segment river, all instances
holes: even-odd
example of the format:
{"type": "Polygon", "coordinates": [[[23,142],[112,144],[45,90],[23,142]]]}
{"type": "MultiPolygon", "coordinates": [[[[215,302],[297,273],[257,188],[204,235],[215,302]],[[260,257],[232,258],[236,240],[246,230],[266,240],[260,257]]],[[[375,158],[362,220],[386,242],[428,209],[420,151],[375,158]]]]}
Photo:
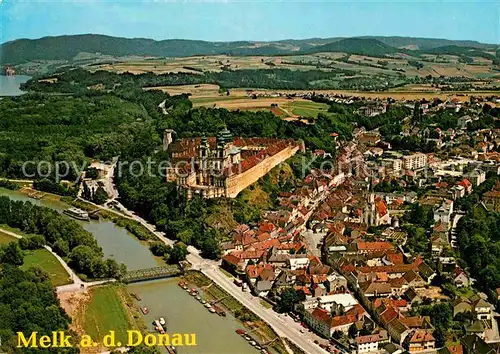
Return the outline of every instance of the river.
{"type": "MultiPolygon", "coordinates": [[[[139,294],[142,299],[139,305],[149,307],[150,313],[145,316],[145,323],[152,329],[152,322],[154,318],[163,317],[167,320],[168,332],[173,333],[195,333],[197,338],[197,346],[177,348],[179,353],[228,354],[259,353],[234,331],[238,328],[243,328],[232,316],[222,317],[209,313],[196,299],[189,295],[177,285],[178,278],[130,284],[128,287],[131,292],[139,294]]],[[[146,244],[138,240],[124,229],[107,220],[92,220],[88,222],[79,221],[85,229],[93,234],[107,257],[113,257],[119,262],[125,263],[129,269],[138,269],[158,266],[162,261],[151,254],[146,244]]],[[[29,201],[37,205],[48,207],[61,212],[68,206],[64,203],[50,200],[34,200],[19,192],[0,188],[0,196],[8,196],[14,200],[29,201]]]]}
{"type": "Polygon", "coordinates": [[[20,90],[20,85],[28,81],[32,77],[24,75],[20,75],[8,76],[0,75],[0,96],[18,96],[24,93],[24,92],[20,90]]]}

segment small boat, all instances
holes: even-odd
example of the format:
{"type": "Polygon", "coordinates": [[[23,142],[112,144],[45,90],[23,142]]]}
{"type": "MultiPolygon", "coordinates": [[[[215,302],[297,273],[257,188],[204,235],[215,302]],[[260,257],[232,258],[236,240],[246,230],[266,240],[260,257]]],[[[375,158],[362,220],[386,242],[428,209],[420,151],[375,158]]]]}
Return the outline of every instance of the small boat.
{"type": "Polygon", "coordinates": [[[137,301],[141,301],[142,299],[140,296],[135,293],[134,293],[129,294],[137,300],[137,301]]]}
{"type": "Polygon", "coordinates": [[[253,345],[251,346],[255,346],[258,344],[254,341],[250,341],[249,344],[253,345]]]}
{"type": "Polygon", "coordinates": [[[181,281],[181,282],[178,283],[179,286],[183,288],[185,284],[185,283],[181,281]]]}
{"type": "Polygon", "coordinates": [[[204,306],[207,308],[212,308],[212,305],[208,303],[207,302],[204,306]]]}
{"type": "Polygon", "coordinates": [[[149,313],[149,309],[146,307],[141,307],[141,312],[145,315],[149,313]]]}
{"type": "Polygon", "coordinates": [[[235,332],[240,335],[245,335],[246,333],[244,330],[240,329],[236,329],[236,330],[235,332]]]}
{"type": "Polygon", "coordinates": [[[170,346],[165,346],[169,354],[175,354],[177,353],[177,349],[173,346],[169,345],[170,346]]]}
{"type": "Polygon", "coordinates": [[[207,301],[203,299],[202,298],[201,302],[203,305],[207,304],[207,301]]]}
{"type": "Polygon", "coordinates": [[[183,289],[187,291],[188,293],[192,292],[190,290],[187,286],[183,286],[183,289]]]}
{"type": "Polygon", "coordinates": [[[257,350],[261,350],[262,348],[258,345],[255,346],[255,347],[257,350]]]}
{"type": "Polygon", "coordinates": [[[197,294],[196,299],[199,301],[201,301],[201,297],[198,295],[197,294]]]}
{"type": "Polygon", "coordinates": [[[248,341],[252,340],[251,339],[251,337],[247,335],[245,335],[244,338],[248,341]]]}
{"type": "Polygon", "coordinates": [[[72,207],[67,209],[66,209],[62,212],[65,214],[69,216],[78,220],[89,221],[90,219],[88,214],[86,211],[76,208],[72,207]]]}
{"type": "Polygon", "coordinates": [[[164,334],[165,332],[165,331],[162,325],[161,325],[159,320],[156,320],[153,322],[155,326],[155,328],[159,333],[164,334]]]}
{"type": "Polygon", "coordinates": [[[165,319],[162,317],[160,317],[159,322],[163,329],[166,330],[167,328],[165,319]]]}
{"type": "Polygon", "coordinates": [[[224,316],[225,318],[226,314],[225,311],[221,308],[218,306],[214,304],[212,306],[220,316],[224,316]]]}
{"type": "Polygon", "coordinates": [[[209,308],[209,312],[214,313],[216,313],[216,310],[213,308],[209,308]]]}

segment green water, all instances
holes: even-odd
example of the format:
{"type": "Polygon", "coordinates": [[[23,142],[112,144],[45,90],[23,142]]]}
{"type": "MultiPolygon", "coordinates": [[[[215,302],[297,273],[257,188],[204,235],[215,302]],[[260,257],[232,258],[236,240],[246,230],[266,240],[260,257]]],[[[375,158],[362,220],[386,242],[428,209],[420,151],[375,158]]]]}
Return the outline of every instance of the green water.
{"type": "MultiPolygon", "coordinates": [[[[131,284],[128,287],[131,292],[138,294],[142,299],[136,303],[138,307],[147,307],[151,311],[145,316],[145,322],[152,332],[153,328],[152,321],[162,316],[166,319],[169,333],[195,333],[197,338],[197,347],[178,347],[178,353],[233,354],[258,353],[258,351],[249,345],[245,340],[235,333],[236,328],[243,328],[232,316],[222,317],[211,313],[193,297],[177,285],[179,279],[160,280],[131,284]]],[[[106,220],[92,220],[88,222],[78,221],[85,229],[93,234],[106,255],[126,264],[129,269],[137,269],[154,267],[161,264],[161,260],[153,256],[145,243],[141,242],[125,230],[106,220]]],[[[65,203],[46,200],[36,200],[16,191],[0,188],[0,195],[7,196],[14,200],[28,201],[38,205],[48,207],[61,212],[68,207],[65,203]]]]}

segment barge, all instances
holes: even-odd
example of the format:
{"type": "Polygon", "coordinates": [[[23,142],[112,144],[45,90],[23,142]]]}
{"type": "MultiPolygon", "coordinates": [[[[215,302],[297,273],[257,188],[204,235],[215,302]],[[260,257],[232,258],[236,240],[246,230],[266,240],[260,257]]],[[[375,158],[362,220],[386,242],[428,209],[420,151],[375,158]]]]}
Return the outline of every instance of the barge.
{"type": "Polygon", "coordinates": [[[91,220],[90,219],[89,215],[86,211],[76,208],[72,207],[64,210],[63,213],[69,216],[78,220],[87,221],[91,220]]]}

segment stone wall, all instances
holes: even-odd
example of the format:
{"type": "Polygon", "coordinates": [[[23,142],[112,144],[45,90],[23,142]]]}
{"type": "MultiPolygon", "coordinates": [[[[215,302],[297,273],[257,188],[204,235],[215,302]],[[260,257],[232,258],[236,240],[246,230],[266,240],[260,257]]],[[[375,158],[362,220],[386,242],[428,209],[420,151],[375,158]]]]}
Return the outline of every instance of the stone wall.
{"type": "Polygon", "coordinates": [[[241,191],[257,181],[257,180],[265,175],[274,167],[296,154],[300,147],[298,146],[290,146],[267,158],[253,167],[244,172],[229,178],[226,183],[227,189],[227,197],[231,198],[235,198],[241,191]]]}

